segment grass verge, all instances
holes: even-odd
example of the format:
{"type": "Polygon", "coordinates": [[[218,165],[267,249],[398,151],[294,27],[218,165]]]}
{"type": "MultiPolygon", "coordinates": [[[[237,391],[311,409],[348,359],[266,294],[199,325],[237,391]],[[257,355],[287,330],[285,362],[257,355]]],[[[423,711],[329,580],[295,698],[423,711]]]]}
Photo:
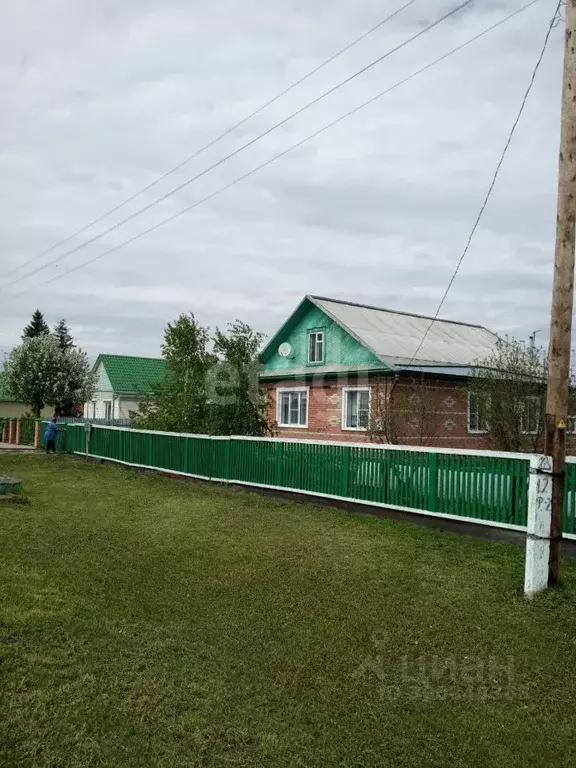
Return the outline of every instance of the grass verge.
{"type": "Polygon", "coordinates": [[[21,477],[31,505],[0,507],[0,765],[49,767],[332,766],[354,768],[384,766],[573,766],[576,756],[574,721],[576,634],[576,565],[564,562],[565,586],[528,603],[522,598],[523,552],[517,547],[457,536],[386,519],[356,516],[340,510],[268,498],[241,491],[150,476],[63,456],[11,455],[0,458],[0,472],[21,477]]]}

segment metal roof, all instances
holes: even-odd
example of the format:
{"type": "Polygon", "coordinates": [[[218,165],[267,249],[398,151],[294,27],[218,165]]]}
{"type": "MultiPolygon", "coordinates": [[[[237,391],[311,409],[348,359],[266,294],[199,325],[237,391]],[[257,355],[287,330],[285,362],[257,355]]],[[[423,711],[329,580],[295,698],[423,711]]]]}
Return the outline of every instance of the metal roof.
{"type": "Polygon", "coordinates": [[[154,386],[162,382],[165,375],[165,360],[161,358],[150,358],[108,354],[100,354],[92,370],[97,369],[102,362],[114,392],[121,393],[149,394],[153,391],[154,386]]]}
{"type": "Polygon", "coordinates": [[[440,319],[434,321],[416,359],[412,358],[433,318],[316,296],[308,296],[309,300],[329,315],[359,341],[374,352],[385,362],[393,368],[400,368],[407,365],[432,365],[469,366],[476,361],[484,359],[493,351],[498,339],[496,335],[482,326],[440,319]]]}

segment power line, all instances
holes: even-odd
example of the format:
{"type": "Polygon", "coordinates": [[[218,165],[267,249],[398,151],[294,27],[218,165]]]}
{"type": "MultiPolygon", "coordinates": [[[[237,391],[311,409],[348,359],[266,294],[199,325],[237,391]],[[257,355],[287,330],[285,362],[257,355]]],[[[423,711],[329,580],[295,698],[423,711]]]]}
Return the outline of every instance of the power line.
{"type": "Polygon", "coordinates": [[[365,32],[276,95],[189,156],[142,188],[109,210],[64,239],[56,243],[46,250],[30,259],[8,274],[17,272],[42,258],[86,231],[96,224],[119,210],[152,188],[206,151],[234,131],[256,116],[338,58],[360,42],[392,20],[404,10],[413,4],[417,0],[410,0],[365,32]]]}
{"type": "Polygon", "coordinates": [[[134,242],[187,213],[251,176],[339,123],[443,61],[507,22],[541,0],[531,0],[526,4],[484,30],[388,88],[372,97],[271,158],[203,198],[129,239],[61,274],[56,275],[44,282],[13,295],[19,297],[35,289],[49,284],[83,268],[114,252],[134,242]]]}
{"type": "Polygon", "coordinates": [[[144,213],[210,172],[302,113],[353,80],[368,71],[381,62],[431,30],[471,3],[473,0],[466,0],[409,38],[382,55],[320,95],[290,115],[202,171],[124,219],[105,230],[27,274],[18,277],[0,287],[8,288],[43,271],[58,262],[62,261],[87,246],[93,243],[144,213]]]}
{"type": "Polygon", "coordinates": [[[494,188],[506,155],[524,110],[546,50],[552,30],[556,23],[563,0],[559,0],[556,10],[547,30],[541,50],[519,109],[508,136],[480,210],[471,230],[463,251],[458,261],[435,313],[410,361],[405,367],[409,369],[423,345],[433,325],[438,318],[439,314],[464,260],[469,250],[472,241],[488,203],[494,188]]]}

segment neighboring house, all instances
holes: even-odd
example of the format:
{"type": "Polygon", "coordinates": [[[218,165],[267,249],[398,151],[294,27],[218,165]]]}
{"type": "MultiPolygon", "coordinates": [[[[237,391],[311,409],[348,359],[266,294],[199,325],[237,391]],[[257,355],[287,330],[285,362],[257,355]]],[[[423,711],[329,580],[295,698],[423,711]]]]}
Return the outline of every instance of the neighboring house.
{"type": "Polygon", "coordinates": [[[89,418],[110,420],[115,419],[128,419],[138,410],[141,399],[153,392],[154,386],[163,380],[165,373],[165,359],[103,354],[99,356],[93,368],[97,379],[95,392],[91,401],[84,405],[84,417],[89,418]]]}
{"type": "Polygon", "coordinates": [[[369,427],[383,426],[387,404],[394,403],[399,412],[395,416],[395,442],[407,444],[414,443],[460,448],[485,448],[486,427],[474,395],[468,393],[467,384],[473,362],[484,359],[493,350],[498,338],[494,333],[480,326],[438,319],[430,326],[432,318],[317,296],[306,296],[262,351],[260,381],[270,393],[270,419],[276,423],[279,437],[360,441],[369,439],[369,427]],[[383,412],[374,419],[375,407],[383,412]]]}
{"type": "MultiPolygon", "coordinates": [[[[10,418],[19,417],[30,412],[30,407],[26,404],[18,400],[12,396],[8,388],[6,380],[6,374],[0,371],[0,418],[10,418]]],[[[48,417],[53,415],[53,407],[46,407],[42,412],[42,417],[48,417]]]]}

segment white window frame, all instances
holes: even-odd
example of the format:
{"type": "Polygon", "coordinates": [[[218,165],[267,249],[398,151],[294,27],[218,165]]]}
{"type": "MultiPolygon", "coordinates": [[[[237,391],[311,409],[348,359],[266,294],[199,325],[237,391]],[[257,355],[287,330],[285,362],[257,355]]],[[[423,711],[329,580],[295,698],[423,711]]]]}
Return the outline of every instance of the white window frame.
{"type": "Polygon", "coordinates": [[[522,434],[529,435],[534,435],[538,434],[538,426],[540,422],[541,418],[540,407],[541,402],[541,398],[536,395],[530,395],[522,398],[522,412],[520,415],[520,430],[522,434]],[[536,401],[537,406],[538,410],[537,425],[535,430],[528,430],[524,429],[524,404],[527,400],[531,400],[536,401]]]}
{"type": "MultiPolygon", "coordinates": [[[[307,342],[308,342],[307,351],[307,360],[308,364],[313,365],[320,365],[325,362],[326,350],[326,334],[324,329],[321,328],[317,329],[312,329],[308,331],[307,342]],[[321,335],[322,337],[322,354],[321,359],[317,360],[310,360],[310,350],[311,340],[312,334],[316,336],[321,335]]],[[[316,338],[315,345],[315,351],[317,351],[318,341],[316,338]]]]}
{"type": "MultiPolygon", "coordinates": [[[[276,390],[276,418],[278,426],[283,428],[308,429],[310,402],[309,387],[278,387],[276,390]],[[282,409],[281,407],[282,395],[286,393],[306,393],[306,420],[305,424],[285,424],[281,422],[281,417],[282,409]]],[[[300,412],[300,405],[299,407],[299,414],[300,412]]]]}
{"type": "Polygon", "coordinates": [[[489,431],[489,423],[486,429],[470,429],[470,403],[471,397],[478,397],[477,393],[469,391],[467,399],[467,433],[480,435],[481,434],[487,434],[489,431]]]}
{"type": "Polygon", "coordinates": [[[353,392],[368,392],[368,423],[370,423],[371,407],[371,388],[363,386],[353,387],[342,387],[341,419],[342,431],[364,432],[368,431],[368,427],[347,427],[348,403],[348,393],[353,392]]]}
{"type": "Polygon", "coordinates": [[[113,418],[113,404],[111,400],[105,400],[104,402],[103,400],[104,408],[104,414],[103,418],[106,420],[112,420],[113,418]],[[109,416],[108,413],[108,408],[109,410],[109,416]]]}

